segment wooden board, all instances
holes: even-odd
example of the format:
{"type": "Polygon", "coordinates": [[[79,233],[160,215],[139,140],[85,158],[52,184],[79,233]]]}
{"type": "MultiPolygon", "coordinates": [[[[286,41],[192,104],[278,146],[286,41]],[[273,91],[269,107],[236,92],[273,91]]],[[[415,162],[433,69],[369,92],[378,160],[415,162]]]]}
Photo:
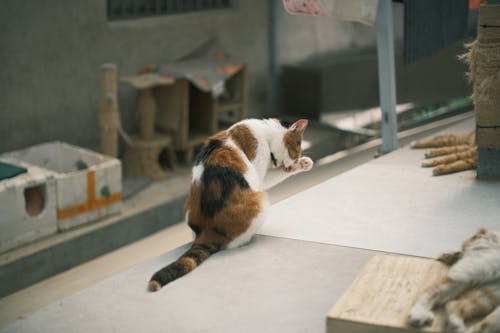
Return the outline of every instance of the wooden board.
{"type": "Polygon", "coordinates": [[[145,74],[133,76],[122,76],[119,81],[125,83],[132,85],[135,89],[147,89],[152,88],[156,86],[169,85],[175,83],[175,79],[171,76],[164,74],[149,73],[145,74]]]}
{"type": "MultiPolygon", "coordinates": [[[[416,299],[430,286],[442,280],[446,274],[447,267],[439,262],[433,260],[410,257],[390,255],[375,255],[366,265],[340,299],[329,312],[327,319],[327,333],[341,332],[360,333],[391,332],[389,333],[416,332],[420,330],[406,326],[407,316],[416,299]]],[[[428,332],[442,332],[443,324],[442,314],[438,313],[432,325],[422,330],[428,332]]]]}

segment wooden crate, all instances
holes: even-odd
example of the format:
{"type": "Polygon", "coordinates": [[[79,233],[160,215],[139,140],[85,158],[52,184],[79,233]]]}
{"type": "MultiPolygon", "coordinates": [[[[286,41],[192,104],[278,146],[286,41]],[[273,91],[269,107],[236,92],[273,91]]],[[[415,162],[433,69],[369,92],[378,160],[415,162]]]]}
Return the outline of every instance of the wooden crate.
{"type": "Polygon", "coordinates": [[[406,321],[410,309],[420,295],[429,287],[445,277],[447,270],[446,266],[434,260],[411,257],[388,255],[375,255],[366,265],[340,299],[328,313],[327,322],[327,333],[347,332],[352,333],[402,333],[423,331],[428,332],[443,332],[443,319],[442,314],[438,313],[432,325],[421,330],[407,326],[406,321]]]}

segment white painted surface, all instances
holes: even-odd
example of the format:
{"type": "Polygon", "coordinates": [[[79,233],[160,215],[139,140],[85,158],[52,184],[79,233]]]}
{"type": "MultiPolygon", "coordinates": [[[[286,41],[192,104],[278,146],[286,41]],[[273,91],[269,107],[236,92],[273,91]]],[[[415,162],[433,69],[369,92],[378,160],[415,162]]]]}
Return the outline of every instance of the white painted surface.
{"type": "MultiPolygon", "coordinates": [[[[36,166],[47,174],[54,175],[57,195],[57,209],[61,210],[73,208],[87,203],[87,174],[89,170],[95,171],[95,199],[100,199],[109,194],[121,193],[122,188],[121,177],[121,162],[117,159],[86,149],[56,141],[33,146],[21,150],[5,153],[1,157],[11,161],[29,166],[36,166]]],[[[58,221],[58,229],[64,230],[105,217],[111,214],[118,213],[121,208],[121,202],[116,202],[69,217],[58,221]]]]}
{"type": "Polygon", "coordinates": [[[6,158],[1,158],[2,161],[25,167],[28,172],[9,179],[0,181],[0,253],[47,236],[57,232],[56,197],[56,184],[54,176],[50,173],[40,168],[30,165],[15,162],[6,158]],[[24,192],[26,188],[41,186],[43,193],[43,209],[37,216],[30,216],[27,212],[24,192]]]}
{"type": "Polygon", "coordinates": [[[177,258],[187,249],[187,245],[167,253],[93,285],[0,328],[0,333],[17,332],[215,332],[323,332],[325,328],[325,315],[335,300],[339,297],[371,255],[370,252],[327,245],[266,237],[257,237],[247,246],[215,254],[194,271],[164,287],[158,293],[147,292],[147,281],[156,270],[177,258]],[[351,259],[346,265],[346,255],[351,259]]]}
{"type": "MultiPolygon", "coordinates": [[[[491,228],[500,228],[500,183],[479,181],[475,179],[475,171],[469,171],[433,178],[431,169],[419,167],[424,151],[404,148],[356,168],[287,199],[271,207],[268,219],[259,232],[260,234],[374,250],[427,257],[435,257],[443,252],[455,249],[480,227],[491,228]]],[[[472,129],[474,121],[470,120],[450,129],[452,133],[462,133],[472,129]]]]}

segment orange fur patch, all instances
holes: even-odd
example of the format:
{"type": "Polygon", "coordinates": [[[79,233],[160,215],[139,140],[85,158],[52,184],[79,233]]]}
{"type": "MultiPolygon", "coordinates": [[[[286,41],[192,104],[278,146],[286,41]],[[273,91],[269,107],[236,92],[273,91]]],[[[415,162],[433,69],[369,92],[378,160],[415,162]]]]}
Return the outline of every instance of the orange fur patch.
{"type": "Polygon", "coordinates": [[[204,232],[200,236],[200,243],[218,243],[226,245],[231,241],[246,231],[250,226],[253,220],[261,212],[261,207],[262,193],[247,189],[243,190],[236,188],[228,198],[226,207],[213,218],[206,218],[207,227],[204,232]]]}
{"type": "Polygon", "coordinates": [[[223,146],[213,151],[205,161],[205,165],[212,165],[222,167],[226,167],[231,168],[243,174],[247,171],[247,167],[241,156],[240,156],[236,150],[228,146],[223,146]]]}
{"type": "Polygon", "coordinates": [[[155,292],[161,289],[161,285],[156,281],[150,281],[149,283],[149,287],[150,291],[155,292]]]}
{"type": "Polygon", "coordinates": [[[229,134],[236,144],[245,154],[250,161],[254,161],[256,154],[258,145],[258,141],[254,136],[251,131],[246,125],[241,124],[233,127],[230,129],[229,134]]]}
{"type": "Polygon", "coordinates": [[[201,184],[192,184],[190,192],[186,202],[185,207],[186,211],[190,210],[189,211],[188,216],[188,221],[189,225],[192,225],[199,230],[203,230],[206,226],[203,222],[203,218],[201,214],[200,206],[201,190],[201,184]]]}
{"type": "Polygon", "coordinates": [[[213,217],[207,217],[201,211],[201,185],[195,185],[191,187],[191,192],[188,199],[189,218],[189,224],[197,226],[201,231],[195,242],[201,244],[220,244],[224,246],[248,229],[253,220],[261,212],[261,204],[263,197],[263,192],[256,192],[250,189],[235,188],[227,199],[225,207],[213,217]]]}
{"type": "Polygon", "coordinates": [[[301,147],[302,133],[304,132],[298,131],[287,131],[284,136],[283,139],[285,145],[288,151],[288,153],[291,159],[295,160],[299,158],[301,154],[301,147]]]}
{"type": "Polygon", "coordinates": [[[197,267],[196,261],[191,258],[187,257],[183,257],[178,260],[185,266],[188,271],[192,271],[193,269],[197,267]]]}
{"type": "Polygon", "coordinates": [[[222,142],[226,141],[228,137],[228,135],[227,131],[221,131],[217,133],[208,138],[208,139],[205,143],[205,144],[209,142],[211,140],[218,140],[222,142]]]}
{"type": "Polygon", "coordinates": [[[483,288],[479,288],[479,291],[483,293],[488,300],[496,306],[500,305],[500,298],[494,293],[489,289],[486,287],[481,287],[483,288]]]}

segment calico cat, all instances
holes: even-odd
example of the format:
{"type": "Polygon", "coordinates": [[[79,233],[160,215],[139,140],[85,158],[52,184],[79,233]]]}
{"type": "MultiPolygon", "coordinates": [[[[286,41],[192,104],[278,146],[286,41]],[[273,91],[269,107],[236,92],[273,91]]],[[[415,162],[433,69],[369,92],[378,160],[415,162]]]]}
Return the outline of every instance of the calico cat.
{"type": "Polygon", "coordinates": [[[411,148],[433,148],[425,153],[425,158],[435,158],[431,160],[426,160],[422,162],[422,167],[434,167],[433,172],[433,176],[442,175],[476,168],[478,156],[477,146],[475,143],[475,129],[469,133],[464,135],[447,135],[441,136],[428,140],[423,140],[412,142],[411,148]]]}
{"type": "Polygon", "coordinates": [[[282,181],[289,176],[312,168],[313,162],[310,158],[301,156],[301,145],[303,134],[308,122],[303,119],[297,121],[287,128],[276,119],[246,119],[235,124],[226,130],[215,134],[207,140],[197,156],[192,171],[192,179],[190,193],[185,205],[186,217],[189,226],[196,235],[191,248],[177,260],[154,274],[149,283],[150,291],[157,291],[163,286],[193,270],[211,255],[221,250],[240,246],[248,242],[263,222],[268,204],[264,190],[282,181]]]}
{"type": "Polygon", "coordinates": [[[450,266],[446,279],[441,283],[431,288],[421,296],[412,308],[409,315],[408,321],[410,325],[418,327],[432,323],[434,315],[432,311],[436,307],[444,305],[447,325],[446,332],[463,333],[500,333],[500,231],[494,231],[481,229],[473,236],[464,242],[461,251],[443,254],[439,260],[450,266]],[[472,319],[480,319],[477,323],[466,327],[466,322],[472,319]]]}

